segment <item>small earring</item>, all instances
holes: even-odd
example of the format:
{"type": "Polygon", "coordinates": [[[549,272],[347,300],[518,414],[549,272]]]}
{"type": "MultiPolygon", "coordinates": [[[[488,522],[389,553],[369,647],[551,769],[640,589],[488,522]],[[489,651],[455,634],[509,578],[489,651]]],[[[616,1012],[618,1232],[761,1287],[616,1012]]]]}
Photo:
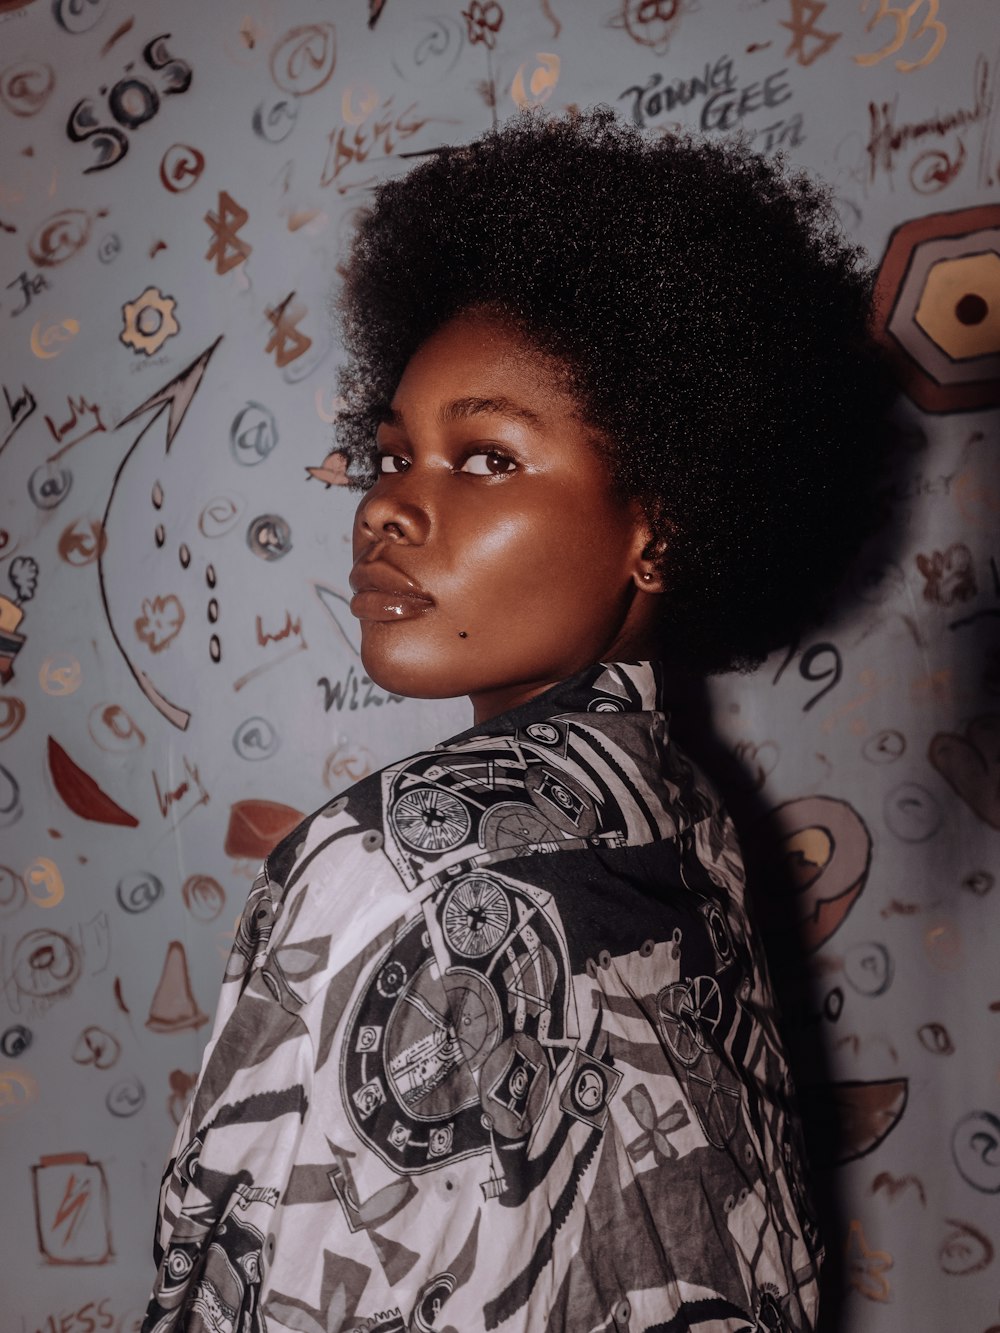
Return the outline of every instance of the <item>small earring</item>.
{"type": "Polygon", "coordinates": [[[652,580],[653,576],[652,572],[648,571],[642,571],[641,577],[644,582],[649,582],[652,580]]]}

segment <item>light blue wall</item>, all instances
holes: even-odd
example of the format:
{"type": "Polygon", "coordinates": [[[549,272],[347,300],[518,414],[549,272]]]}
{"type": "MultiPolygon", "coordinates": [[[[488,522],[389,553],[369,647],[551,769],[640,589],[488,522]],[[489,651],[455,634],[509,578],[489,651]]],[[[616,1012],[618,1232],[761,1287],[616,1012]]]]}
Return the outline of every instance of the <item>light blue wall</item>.
{"type": "Polygon", "coordinates": [[[738,126],[831,181],[844,224],[878,261],[902,223],[882,307],[915,357],[898,413],[906,445],[889,511],[906,529],[889,562],[873,553],[851,613],[753,676],[713,684],[716,725],[753,774],[762,806],[775,807],[819,949],[809,957],[818,1009],[790,1016],[807,1040],[823,1045],[854,1158],[836,1171],[846,1327],[864,1333],[953,1329],[977,1333],[999,1324],[1000,1063],[997,967],[1000,708],[1000,466],[988,388],[1000,346],[997,214],[935,218],[997,199],[1000,26],[987,0],[898,5],[567,0],[421,4],[413,0],[144,0],[0,0],[0,670],[0,920],[3,1332],[131,1330],[146,1302],[156,1187],[175,1123],[196,1071],[235,922],[260,855],[296,816],[371,769],[467,725],[468,705],[398,702],[365,683],[345,602],[352,500],[329,467],[338,349],[327,318],[328,293],[369,186],[438,144],[472,139],[527,100],[557,109],[606,102],[660,130],[679,122],[719,131],[738,126]],[[933,287],[917,269],[920,245],[944,244],[933,287]],[[963,325],[955,305],[971,293],[989,309],[963,325]]]}

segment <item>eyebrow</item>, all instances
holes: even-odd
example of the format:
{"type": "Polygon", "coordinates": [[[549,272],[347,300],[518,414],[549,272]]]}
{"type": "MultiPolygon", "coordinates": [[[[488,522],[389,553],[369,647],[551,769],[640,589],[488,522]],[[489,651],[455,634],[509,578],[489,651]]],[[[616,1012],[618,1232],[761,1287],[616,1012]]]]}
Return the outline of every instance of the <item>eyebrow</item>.
{"type": "MultiPolygon", "coordinates": [[[[536,412],[504,396],[491,397],[469,396],[449,401],[440,409],[439,420],[443,423],[453,423],[481,415],[496,415],[522,422],[535,428],[541,428],[542,419],[536,412]]],[[[403,426],[402,414],[390,407],[380,414],[381,423],[398,428],[403,426]]]]}

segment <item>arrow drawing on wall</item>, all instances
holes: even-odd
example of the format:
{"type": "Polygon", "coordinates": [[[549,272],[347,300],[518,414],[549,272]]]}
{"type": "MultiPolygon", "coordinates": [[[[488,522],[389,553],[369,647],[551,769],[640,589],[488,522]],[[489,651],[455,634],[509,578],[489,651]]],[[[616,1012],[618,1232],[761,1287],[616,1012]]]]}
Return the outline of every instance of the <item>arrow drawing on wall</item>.
{"type": "MultiPolygon", "coordinates": [[[[211,358],[222,339],[222,334],[182,371],[120,421],[116,430],[154,408],[154,413],[143,427],[122,459],[115,473],[102,521],[105,534],[109,534],[109,517],[124,470],[146,433],[164,412],[168,410],[165,453],[169,450],[198,389],[211,358]]],[[[104,566],[107,542],[98,560],[99,585],[106,618],[113,638],[133,677],[146,697],[163,716],[181,731],[189,726],[191,713],[167,699],[157,688],[146,672],[134,664],[115,626],[107,593],[104,566]]]]}

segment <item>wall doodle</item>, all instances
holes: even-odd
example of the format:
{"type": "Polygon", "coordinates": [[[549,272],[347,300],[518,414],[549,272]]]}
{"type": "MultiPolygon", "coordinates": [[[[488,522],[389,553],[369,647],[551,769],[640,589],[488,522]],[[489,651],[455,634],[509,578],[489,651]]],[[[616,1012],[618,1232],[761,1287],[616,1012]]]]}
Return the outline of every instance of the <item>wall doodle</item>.
{"type": "MultiPolygon", "coordinates": [[[[468,727],[466,702],[403,700],[365,675],[348,582],[353,495],[337,440],[339,340],[332,314],[351,242],[378,184],[530,107],[559,116],[601,102],[648,135],[737,133],[828,181],[844,228],[876,267],[875,324],[902,391],[892,411],[895,453],[881,521],[829,616],[750,675],[712,678],[703,700],[720,755],[717,771],[747,848],[760,844],[761,903],[779,971],[790,967],[789,1041],[805,1049],[797,1079],[825,1184],[837,1204],[827,1235],[830,1333],[894,1333],[902,1327],[996,1329],[1000,1115],[992,1064],[1000,995],[996,983],[1000,617],[998,425],[1000,406],[1000,64],[988,0],[741,0],[724,11],[692,0],[302,1],[292,14],[274,1],[0,0],[0,729],[0,1109],[9,1166],[0,1242],[13,1277],[4,1320],[25,1333],[135,1333],[152,1278],[149,1234],[167,1146],[192,1091],[240,913],[261,860],[311,810],[390,762],[468,727]]],[[[336,1146],[330,1187],[390,1273],[413,1261],[388,1218],[398,1201],[361,1176],[347,1143],[336,1146]]],[[[643,1095],[644,1083],[626,1091],[624,1157],[646,1170],[703,1129],[643,1095]]],[[[711,1029],[711,986],[662,987],[662,1030],[689,1060],[693,1017],[711,1029]]],[[[398,804],[400,848],[447,832],[418,790],[398,804]]],[[[605,1071],[567,1069],[564,1110],[584,1116],[605,1071]]],[[[293,1292],[266,1317],[326,1327],[329,1313],[293,1292]]],[[[523,812],[500,810],[488,836],[513,852],[525,838],[523,812]]],[[[698,1102],[709,1133],[726,1133],[729,1083],[698,1102]]],[[[427,1328],[447,1325],[447,1281],[416,1301],[427,1328]]],[[[447,1250],[455,1283],[477,1239],[466,1226],[447,1250]]],[[[467,903],[456,897],[447,929],[472,947],[467,903]]],[[[357,1274],[342,1272],[344,1310],[353,1308],[357,1274]]],[[[386,1311],[380,1326],[400,1329],[410,1313],[386,1311]]],[[[762,1330],[781,1318],[765,1305],[754,1317],[762,1330]]],[[[612,1322],[641,1328],[640,1305],[612,1322]]]]}

